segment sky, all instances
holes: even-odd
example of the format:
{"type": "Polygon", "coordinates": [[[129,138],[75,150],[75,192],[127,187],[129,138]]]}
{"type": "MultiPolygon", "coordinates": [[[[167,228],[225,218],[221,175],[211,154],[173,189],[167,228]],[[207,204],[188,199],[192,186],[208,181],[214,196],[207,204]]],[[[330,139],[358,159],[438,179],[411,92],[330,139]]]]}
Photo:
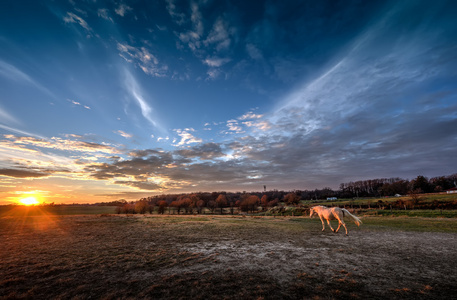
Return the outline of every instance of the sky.
{"type": "Polygon", "coordinates": [[[398,177],[412,179],[419,175],[430,177],[457,173],[457,3],[453,1],[260,1],[96,0],[24,1],[0,2],[0,204],[13,203],[24,197],[35,197],[42,202],[69,203],[90,203],[122,199],[133,200],[157,194],[205,191],[245,191],[311,189],[329,187],[337,190],[340,183],[366,179],[398,177]]]}

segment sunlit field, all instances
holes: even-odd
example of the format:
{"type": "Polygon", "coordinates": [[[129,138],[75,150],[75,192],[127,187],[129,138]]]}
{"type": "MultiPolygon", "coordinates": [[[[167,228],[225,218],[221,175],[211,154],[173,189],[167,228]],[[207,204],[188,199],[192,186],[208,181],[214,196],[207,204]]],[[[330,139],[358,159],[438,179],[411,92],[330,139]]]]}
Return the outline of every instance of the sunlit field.
{"type": "Polygon", "coordinates": [[[82,215],[105,214],[110,214],[115,212],[115,207],[111,206],[97,206],[69,205],[43,206],[25,205],[27,206],[20,205],[16,206],[0,206],[0,216],[10,216],[20,217],[29,216],[52,215],[82,215]]]}
{"type": "MultiPolygon", "coordinates": [[[[42,214],[22,215],[16,210],[13,215],[3,212],[0,218],[0,295],[1,299],[98,298],[106,299],[123,298],[169,299],[193,298],[198,299],[349,299],[402,299],[406,298],[439,299],[454,297],[457,274],[454,268],[457,263],[455,252],[457,233],[457,218],[363,217],[363,225],[358,227],[348,221],[349,236],[321,230],[320,219],[307,217],[207,216],[110,215],[106,214],[80,215],[60,215],[47,212],[42,214]]],[[[20,208],[25,212],[30,206],[20,208]]]]}

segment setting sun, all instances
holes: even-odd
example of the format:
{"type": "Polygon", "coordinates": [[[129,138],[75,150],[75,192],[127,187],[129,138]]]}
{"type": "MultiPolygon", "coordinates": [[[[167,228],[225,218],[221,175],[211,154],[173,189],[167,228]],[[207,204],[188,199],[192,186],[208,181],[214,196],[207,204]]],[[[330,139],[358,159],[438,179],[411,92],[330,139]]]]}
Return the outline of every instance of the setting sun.
{"type": "Polygon", "coordinates": [[[18,201],[20,202],[20,203],[24,205],[34,205],[39,204],[39,201],[34,197],[26,197],[28,198],[24,198],[18,201]]]}

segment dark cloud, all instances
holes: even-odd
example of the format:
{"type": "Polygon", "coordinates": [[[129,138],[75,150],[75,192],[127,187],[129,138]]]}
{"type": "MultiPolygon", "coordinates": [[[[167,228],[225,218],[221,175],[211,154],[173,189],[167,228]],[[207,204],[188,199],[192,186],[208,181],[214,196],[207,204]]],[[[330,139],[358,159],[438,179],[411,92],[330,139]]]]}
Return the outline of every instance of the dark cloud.
{"type": "Polygon", "coordinates": [[[0,169],[0,175],[17,178],[37,178],[50,176],[50,174],[46,172],[38,171],[23,170],[13,169],[9,169],[5,168],[7,169],[0,169]]]}
{"type": "Polygon", "coordinates": [[[130,176],[140,176],[150,174],[155,174],[168,165],[177,163],[180,164],[185,160],[179,159],[174,159],[172,153],[170,152],[151,150],[144,150],[140,151],[133,151],[129,154],[133,156],[131,159],[117,160],[110,163],[109,162],[98,164],[92,164],[87,166],[85,170],[90,173],[92,177],[101,180],[130,176]]]}
{"type": "Polygon", "coordinates": [[[154,149],[145,149],[143,150],[134,150],[128,153],[130,156],[135,157],[146,157],[152,155],[158,155],[160,154],[160,150],[154,149]]]}
{"type": "Polygon", "coordinates": [[[198,158],[206,160],[212,159],[224,156],[225,155],[222,150],[220,144],[214,143],[206,143],[196,146],[195,146],[189,149],[184,149],[175,151],[175,153],[185,158],[198,158]]]}
{"type": "Polygon", "coordinates": [[[114,183],[116,184],[129,186],[141,189],[142,190],[159,190],[163,188],[162,186],[155,183],[150,182],[146,181],[115,181],[114,183]]]}

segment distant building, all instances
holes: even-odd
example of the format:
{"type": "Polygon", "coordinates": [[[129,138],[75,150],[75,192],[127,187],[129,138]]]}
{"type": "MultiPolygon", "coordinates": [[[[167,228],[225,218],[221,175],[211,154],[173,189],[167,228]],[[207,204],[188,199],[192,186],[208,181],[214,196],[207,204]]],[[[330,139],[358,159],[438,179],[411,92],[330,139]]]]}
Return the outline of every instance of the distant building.
{"type": "Polygon", "coordinates": [[[446,193],[450,194],[453,193],[457,193],[457,187],[453,187],[453,188],[446,190],[446,193]]]}

